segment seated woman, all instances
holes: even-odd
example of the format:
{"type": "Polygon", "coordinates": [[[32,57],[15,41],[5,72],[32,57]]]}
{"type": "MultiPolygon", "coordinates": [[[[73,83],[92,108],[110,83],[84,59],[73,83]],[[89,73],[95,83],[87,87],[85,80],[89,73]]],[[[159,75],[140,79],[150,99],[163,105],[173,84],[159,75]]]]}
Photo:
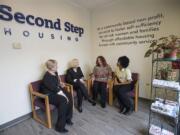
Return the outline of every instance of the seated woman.
{"type": "Polygon", "coordinates": [[[96,60],[96,65],[93,70],[93,76],[92,74],[93,84],[93,100],[96,100],[98,92],[100,94],[101,100],[101,107],[104,108],[106,107],[106,94],[107,84],[108,80],[112,78],[112,70],[111,68],[107,63],[104,57],[102,56],[98,56],[96,60]]]}
{"type": "Polygon", "coordinates": [[[122,113],[126,115],[126,114],[130,114],[132,112],[133,108],[133,104],[131,99],[128,95],[127,93],[131,91],[132,89],[131,81],[132,81],[131,73],[130,69],[127,68],[129,64],[129,58],[126,56],[121,56],[123,57],[119,57],[117,64],[117,66],[115,70],[115,81],[114,90],[118,99],[118,101],[120,106],[119,110],[120,108],[120,113],[122,113]]]}
{"type": "Polygon", "coordinates": [[[66,123],[70,125],[72,125],[73,124],[71,120],[72,118],[72,99],[69,97],[71,97],[66,90],[64,90],[65,85],[61,82],[57,72],[57,64],[56,60],[53,60],[51,59],[46,62],[47,71],[44,76],[42,80],[41,88],[41,92],[44,94],[48,95],[49,99],[49,103],[54,105],[57,107],[58,111],[58,118],[56,124],[56,128],[55,126],[56,131],[64,133],[69,131],[66,129],[65,128],[66,123]]]}
{"type": "Polygon", "coordinates": [[[85,85],[84,78],[84,76],[80,67],[79,68],[79,63],[78,59],[73,59],[71,63],[71,65],[72,67],[67,70],[66,81],[71,84],[72,84],[74,89],[77,93],[77,101],[78,99],[77,105],[78,103],[77,108],[80,113],[82,112],[82,106],[83,96],[86,100],[87,98],[89,102],[93,104],[91,105],[95,105],[96,103],[91,100],[88,95],[87,89],[85,85]]]}

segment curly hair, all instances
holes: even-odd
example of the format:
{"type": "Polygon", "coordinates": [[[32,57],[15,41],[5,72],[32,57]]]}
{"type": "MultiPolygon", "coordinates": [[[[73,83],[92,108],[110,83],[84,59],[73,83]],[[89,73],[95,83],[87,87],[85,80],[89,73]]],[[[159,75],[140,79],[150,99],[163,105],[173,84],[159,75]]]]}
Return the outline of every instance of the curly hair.
{"type": "Polygon", "coordinates": [[[130,62],[128,57],[126,56],[122,56],[118,58],[118,62],[123,68],[127,68],[129,64],[129,62],[130,62]]]}
{"type": "Polygon", "coordinates": [[[105,68],[106,65],[107,67],[107,63],[104,57],[102,56],[98,56],[96,60],[96,66],[100,66],[98,62],[98,60],[99,58],[105,68]]]}

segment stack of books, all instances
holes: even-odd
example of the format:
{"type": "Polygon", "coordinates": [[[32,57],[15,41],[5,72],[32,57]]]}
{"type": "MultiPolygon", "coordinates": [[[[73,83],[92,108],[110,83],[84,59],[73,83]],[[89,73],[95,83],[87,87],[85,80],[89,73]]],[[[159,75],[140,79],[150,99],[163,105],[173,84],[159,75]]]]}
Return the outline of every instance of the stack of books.
{"type": "Polygon", "coordinates": [[[151,125],[150,130],[149,131],[150,135],[173,135],[175,134],[167,130],[161,128],[155,125],[151,125]]]}
{"type": "Polygon", "coordinates": [[[178,103],[173,101],[160,99],[161,98],[157,98],[155,102],[152,103],[151,108],[152,111],[162,114],[175,118],[177,118],[179,109],[178,104],[178,103]]]}
{"type": "Polygon", "coordinates": [[[173,89],[179,91],[180,91],[180,86],[179,82],[172,81],[168,81],[164,80],[153,79],[153,83],[152,81],[154,87],[167,88],[173,89]]]}

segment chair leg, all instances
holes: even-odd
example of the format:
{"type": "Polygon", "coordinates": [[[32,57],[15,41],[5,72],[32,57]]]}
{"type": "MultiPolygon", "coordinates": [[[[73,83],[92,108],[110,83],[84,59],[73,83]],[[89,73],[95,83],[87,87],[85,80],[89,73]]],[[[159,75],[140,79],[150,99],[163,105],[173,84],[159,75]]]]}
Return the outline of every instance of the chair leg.
{"type": "Polygon", "coordinates": [[[111,90],[109,90],[109,105],[111,105],[112,107],[113,103],[113,94],[111,90]]]}
{"type": "Polygon", "coordinates": [[[47,122],[47,126],[48,128],[52,128],[51,115],[49,104],[49,100],[47,99],[45,99],[46,113],[47,122]]]}
{"type": "MultiPolygon", "coordinates": [[[[37,114],[34,104],[32,104],[32,107],[33,119],[37,121],[48,128],[49,128],[53,127],[51,126],[51,122],[50,124],[47,122],[45,122],[42,120],[41,119],[37,114]]],[[[32,99],[34,99],[34,96],[32,96],[32,99]]]]}
{"type": "Polygon", "coordinates": [[[113,103],[113,82],[110,82],[108,83],[109,87],[109,105],[111,105],[112,107],[113,103]]]}
{"type": "Polygon", "coordinates": [[[34,103],[34,97],[30,92],[31,101],[32,113],[34,120],[36,117],[36,115],[34,103]]]}
{"type": "Polygon", "coordinates": [[[88,81],[87,79],[87,83],[88,95],[91,96],[92,96],[92,89],[91,91],[92,84],[92,80],[90,78],[88,81]]]}
{"type": "Polygon", "coordinates": [[[134,107],[136,113],[138,110],[138,101],[136,96],[135,98],[135,104],[134,102],[135,106],[135,109],[134,107]]]}
{"type": "Polygon", "coordinates": [[[139,111],[138,110],[138,104],[139,92],[139,86],[137,82],[135,93],[135,112],[139,111]]]}

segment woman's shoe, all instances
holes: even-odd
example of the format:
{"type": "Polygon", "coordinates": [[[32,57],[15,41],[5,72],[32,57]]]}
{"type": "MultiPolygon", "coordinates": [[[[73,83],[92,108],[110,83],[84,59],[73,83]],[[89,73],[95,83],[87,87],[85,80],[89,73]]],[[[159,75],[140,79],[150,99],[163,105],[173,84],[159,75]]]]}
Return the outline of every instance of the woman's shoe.
{"type": "Polygon", "coordinates": [[[122,113],[126,111],[126,109],[123,105],[121,108],[120,106],[119,113],[122,113]]]}
{"type": "Polygon", "coordinates": [[[94,100],[90,99],[87,100],[94,106],[96,105],[96,102],[94,100]]]}
{"type": "Polygon", "coordinates": [[[68,130],[64,128],[62,129],[59,128],[58,124],[56,124],[55,129],[57,132],[65,133],[69,131],[68,130]]]}
{"type": "Polygon", "coordinates": [[[106,104],[102,103],[104,104],[101,104],[102,109],[103,108],[106,108],[106,104]]]}
{"type": "Polygon", "coordinates": [[[80,112],[78,113],[82,113],[82,106],[78,106],[80,107],[77,107],[77,110],[80,112]]]}
{"type": "Polygon", "coordinates": [[[126,108],[126,111],[123,112],[124,115],[129,115],[133,113],[133,108],[131,106],[130,108],[126,108]]]}
{"type": "Polygon", "coordinates": [[[65,129],[54,129],[58,132],[63,133],[67,133],[68,131],[68,130],[64,128],[65,129]]]}
{"type": "Polygon", "coordinates": [[[71,126],[73,125],[73,122],[71,120],[67,120],[66,123],[71,126]]]}

